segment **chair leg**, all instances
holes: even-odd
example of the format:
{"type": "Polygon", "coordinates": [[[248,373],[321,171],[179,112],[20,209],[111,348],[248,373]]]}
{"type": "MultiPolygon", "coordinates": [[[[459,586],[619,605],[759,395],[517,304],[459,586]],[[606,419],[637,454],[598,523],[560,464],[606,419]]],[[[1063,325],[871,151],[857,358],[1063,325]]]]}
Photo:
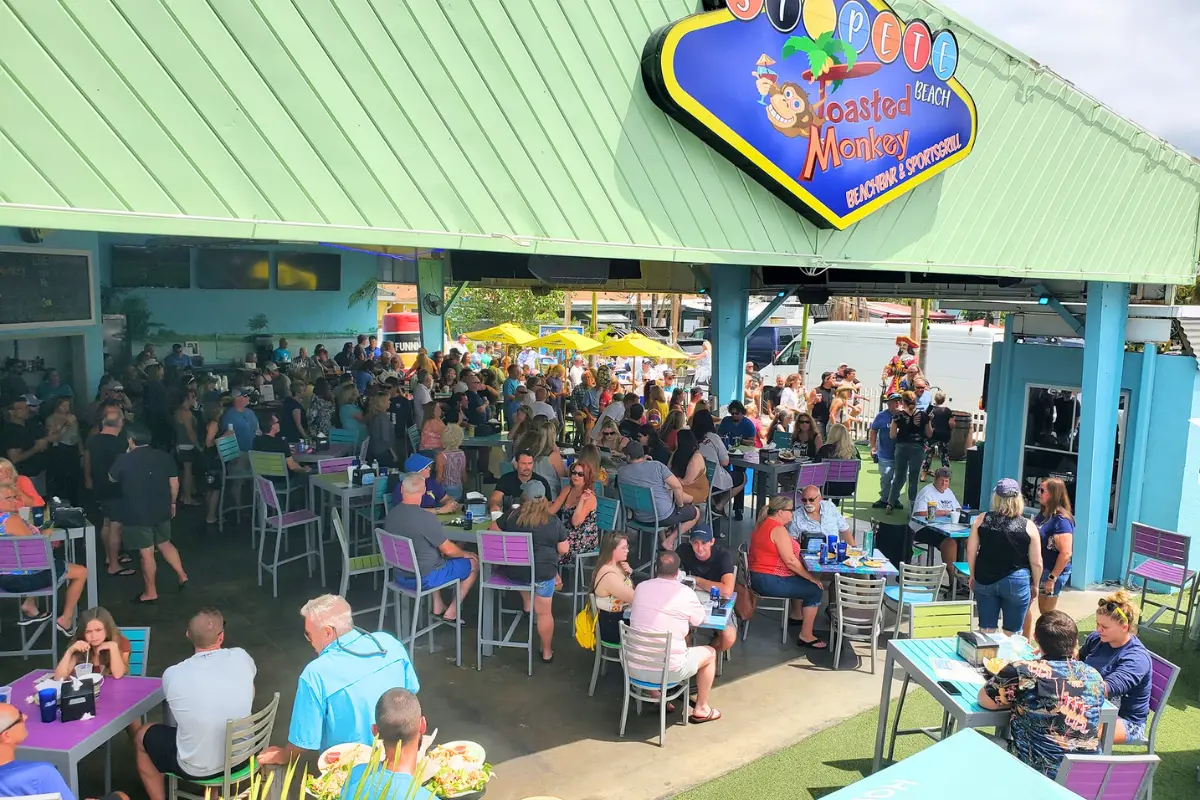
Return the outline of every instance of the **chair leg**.
{"type": "MultiPolygon", "coordinates": [[[[456,666],[461,667],[461,659],[462,655],[461,648],[461,643],[462,623],[456,621],[454,626],[455,630],[456,644],[456,666]]],[[[458,615],[462,615],[461,582],[456,581],[454,589],[455,593],[455,606],[458,615]]]]}
{"type": "Polygon", "coordinates": [[[598,637],[595,643],[595,654],[591,678],[588,695],[590,697],[594,696],[595,688],[598,680],[602,659],[603,647],[598,637]]]}
{"type": "Polygon", "coordinates": [[[625,733],[628,711],[629,707],[630,691],[631,686],[627,676],[625,676],[623,691],[623,699],[621,715],[619,727],[619,736],[623,737],[625,733]]]}
{"type": "Polygon", "coordinates": [[[487,590],[482,584],[482,567],[481,573],[477,588],[478,621],[477,628],[476,666],[478,671],[482,669],[482,658],[483,636],[485,618],[484,615],[484,595],[487,590]]]}
{"type": "Polygon", "coordinates": [[[890,742],[887,755],[887,761],[891,762],[893,758],[899,724],[910,679],[907,672],[904,677],[898,701],[897,709],[895,718],[893,722],[890,742]]]}
{"type": "MultiPolygon", "coordinates": [[[[660,726],[659,747],[665,747],[666,715],[667,702],[666,698],[667,694],[665,691],[660,695],[658,704],[659,708],[660,726]]],[[[683,703],[686,715],[687,698],[683,697],[683,703]]]]}
{"type": "Polygon", "coordinates": [[[263,583],[263,572],[265,553],[265,535],[259,538],[259,542],[257,562],[257,568],[258,586],[261,587],[263,583]]]}
{"type": "Polygon", "coordinates": [[[224,527],[224,516],[226,493],[228,481],[223,476],[219,496],[218,527],[218,531],[223,533],[224,527]]]}
{"type": "Polygon", "coordinates": [[[326,583],[326,574],[324,554],[321,546],[322,530],[322,520],[318,516],[315,522],[316,526],[316,554],[319,564],[322,586],[324,587],[326,583]]]}
{"type": "MultiPolygon", "coordinates": [[[[273,597],[277,599],[278,574],[280,555],[280,548],[281,544],[286,538],[286,530],[282,528],[278,528],[275,532],[275,540],[274,561],[272,571],[273,597]]],[[[264,526],[262,531],[262,535],[265,540],[266,530],[266,525],[264,520],[264,526]]]]}
{"type": "Polygon", "coordinates": [[[788,641],[788,625],[790,606],[790,599],[784,599],[781,614],[781,643],[786,645],[788,641]]]}
{"type": "MultiPolygon", "coordinates": [[[[384,624],[388,605],[387,598],[389,587],[386,578],[382,590],[378,621],[376,630],[384,630],[384,624]]],[[[399,622],[397,619],[397,628],[399,631],[399,622]]]]}

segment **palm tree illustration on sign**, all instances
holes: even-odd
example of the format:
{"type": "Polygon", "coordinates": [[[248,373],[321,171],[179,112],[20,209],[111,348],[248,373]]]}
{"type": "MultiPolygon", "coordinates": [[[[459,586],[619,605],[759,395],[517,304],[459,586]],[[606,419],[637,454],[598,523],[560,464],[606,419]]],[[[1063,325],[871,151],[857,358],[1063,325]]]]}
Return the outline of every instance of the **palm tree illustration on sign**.
{"type": "Polygon", "coordinates": [[[813,105],[818,109],[826,100],[828,83],[828,94],[832,94],[840,88],[844,80],[869,75],[878,71],[882,65],[876,62],[858,62],[858,52],[848,43],[833,36],[837,15],[832,0],[811,0],[804,6],[803,21],[809,36],[790,36],[783,45],[781,59],[786,60],[798,53],[803,53],[807,56],[809,67],[802,76],[806,81],[819,83],[819,100],[813,105]]]}

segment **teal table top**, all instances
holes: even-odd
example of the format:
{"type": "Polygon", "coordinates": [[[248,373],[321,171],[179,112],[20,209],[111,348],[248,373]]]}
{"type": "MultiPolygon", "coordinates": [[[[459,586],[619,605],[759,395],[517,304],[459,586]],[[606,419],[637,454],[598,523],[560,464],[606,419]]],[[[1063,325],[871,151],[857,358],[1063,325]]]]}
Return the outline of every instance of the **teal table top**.
{"type": "Polygon", "coordinates": [[[923,800],[1011,800],[1015,798],[1036,798],[1040,800],[1078,800],[1078,796],[1022,763],[982,735],[968,729],[959,732],[885,769],[825,797],[825,800],[866,800],[870,798],[911,798],[923,800]]]}

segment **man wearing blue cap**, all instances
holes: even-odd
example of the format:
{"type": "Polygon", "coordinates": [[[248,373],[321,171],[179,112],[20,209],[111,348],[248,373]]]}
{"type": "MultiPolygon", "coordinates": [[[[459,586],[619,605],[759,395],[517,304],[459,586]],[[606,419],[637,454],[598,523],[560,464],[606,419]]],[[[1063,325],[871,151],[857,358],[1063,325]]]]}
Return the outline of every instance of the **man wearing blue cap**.
{"type": "Polygon", "coordinates": [[[889,431],[892,418],[899,412],[901,396],[897,393],[891,393],[886,396],[886,407],[878,413],[870,425],[868,437],[871,452],[879,467],[880,497],[871,507],[875,508],[886,508],[893,475],[895,442],[891,439],[889,431]]]}
{"type": "MultiPolygon", "coordinates": [[[[459,505],[431,475],[431,468],[435,461],[420,453],[415,453],[406,460],[404,466],[405,472],[411,474],[419,474],[425,481],[426,490],[421,499],[421,507],[436,514],[446,514],[455,512],[459,509],[459,505]]],[[[393,490],[393,505],[399,505],[402,501],[402,486],[398,483],[393,490]]]]}
{"type": "MultiPolygon", "coordinates": [[[[697,590],[709,593],[713,587],[718,589],[721,597],[733,596],[736,571],[734,555],[728,548],[715,544],[713,531],[708,524],[701,523],[691,530],[689,543],[680,545],[677,551],[680,558],[681,568],[689,576],[694,578],[697,590]]],[[[711,645],[718,653],[730,649],[736,641],[736,625],[731,624],[714,636],[711,645]]]]}

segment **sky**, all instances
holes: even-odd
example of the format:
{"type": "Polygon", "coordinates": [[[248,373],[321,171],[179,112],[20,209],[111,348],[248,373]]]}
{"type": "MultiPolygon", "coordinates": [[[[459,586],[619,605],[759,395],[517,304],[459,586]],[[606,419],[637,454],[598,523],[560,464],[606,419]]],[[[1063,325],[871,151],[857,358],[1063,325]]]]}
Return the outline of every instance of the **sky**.
{"type": "Polygon", "coordinates": [[[1200,0],[937,0],[943,4],[1049,68],[1116,111],[1189,154],[1200,158],[1200,102],[1195,81],[1200,74],[1200,0]]]}

